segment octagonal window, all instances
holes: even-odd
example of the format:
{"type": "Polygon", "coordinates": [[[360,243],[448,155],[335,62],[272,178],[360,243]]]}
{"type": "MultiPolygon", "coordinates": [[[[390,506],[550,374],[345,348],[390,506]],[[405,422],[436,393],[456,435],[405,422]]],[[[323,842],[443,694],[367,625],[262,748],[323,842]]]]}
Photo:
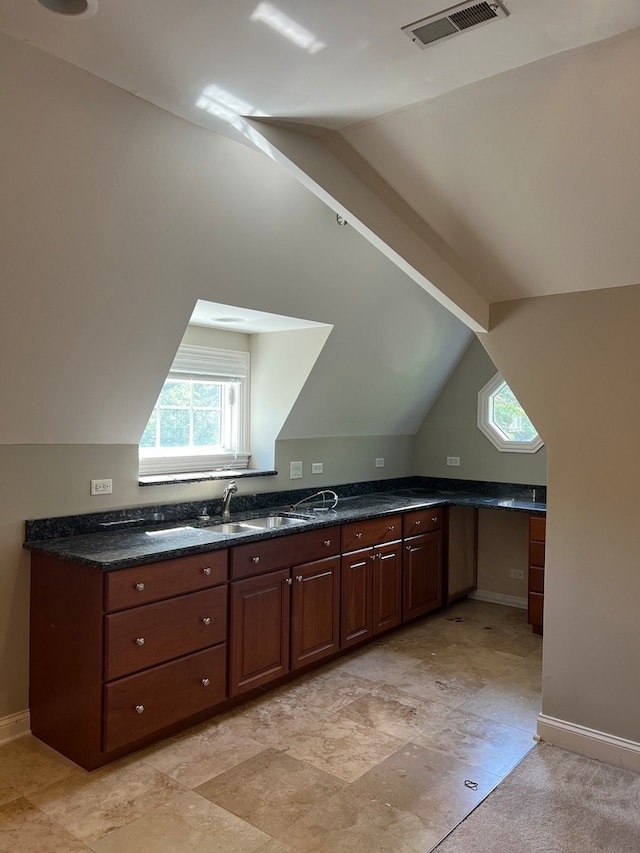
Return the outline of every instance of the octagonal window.
{"type": "Polygon", "coordinates": [[[503,377],[498,372],[478,393],[478,427],[497,449],[502,451],[534,453],[544,444],[536,429],[503,377]]]}

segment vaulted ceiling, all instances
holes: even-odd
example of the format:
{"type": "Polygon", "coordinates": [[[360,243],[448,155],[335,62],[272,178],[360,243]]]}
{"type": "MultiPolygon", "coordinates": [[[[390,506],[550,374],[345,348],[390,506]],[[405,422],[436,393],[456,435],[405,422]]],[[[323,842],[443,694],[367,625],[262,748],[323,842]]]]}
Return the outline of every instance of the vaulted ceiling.
{"type": "Polygon", "coordinates": [[[256,0],[181,0],[90,0],[90,15],[57,15],[33,0],[0,0],[0,28],[7,34],[33,44],[191,122],[236,140],[265,148],[447,307],[478,331],[488,326],[488,307],[492,302],[537,295],[640,283],[640,244],[634,231],[640,210],[640,180],[636,157],[640,139],[640,100],[636,95],[640,49],[640,4],[631,0],[505,0],[507,16],[421,49],[400,28],[447,8],[447,0],[367,0],[260,3],[256,0]],[[287,139],[273,123],[288,122],[287,139]]]}

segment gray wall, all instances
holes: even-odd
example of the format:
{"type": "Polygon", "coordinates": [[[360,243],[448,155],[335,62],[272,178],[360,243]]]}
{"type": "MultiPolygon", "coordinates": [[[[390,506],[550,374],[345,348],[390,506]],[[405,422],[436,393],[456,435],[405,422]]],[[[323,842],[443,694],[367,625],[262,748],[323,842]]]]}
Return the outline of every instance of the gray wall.
{"type": "Polygon", "coordinates": [[[547,452],[545,446],[534,454],[503,452],[496,449],[477,427],[477,396],[482,387],[493,377],[498,370],[478,339],[474,339],[465,353],[431,409],[416,436],[415,459],[416,473],[421,475],[491,481],[545,485],[547,475],[547,452]],[[458,456],[462,460],[459,468],[445,465],[447,456],[458,456]]]}

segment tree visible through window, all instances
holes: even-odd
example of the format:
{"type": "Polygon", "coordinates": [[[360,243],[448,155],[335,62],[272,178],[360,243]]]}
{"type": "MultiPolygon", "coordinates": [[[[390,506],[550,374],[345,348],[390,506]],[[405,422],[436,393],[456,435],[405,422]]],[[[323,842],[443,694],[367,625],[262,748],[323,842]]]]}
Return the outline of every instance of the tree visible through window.
{"type": "Polygon", "coordinates": [[[498,372],[481,390],[478,395],[478,427],[498,450],[516,452],[535,452],[544,444],[538,432],[511,389],[498,372]]]}
{"type": "Polygon", "coordinates": [[[249,459],[248,444],[248,407],[249,353],[182,345],[179,350],[153,410],[139,445],[140,474],[149,474],[197,471],[227,468],[247,468],[249,459]]]}

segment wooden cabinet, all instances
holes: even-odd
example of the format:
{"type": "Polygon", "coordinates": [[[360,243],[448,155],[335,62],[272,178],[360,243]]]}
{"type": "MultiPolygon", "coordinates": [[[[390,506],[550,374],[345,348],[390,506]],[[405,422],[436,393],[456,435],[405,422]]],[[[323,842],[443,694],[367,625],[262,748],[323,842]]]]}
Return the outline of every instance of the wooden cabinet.
{"type": "Polygon", "coordinates": [[[135,746],[224,701],[226,695],[227,579],[227,551],[216,552],[113,572],[103,572],[40,554],[32,555],[30,645],[30,708],[32,733],[88,770],[112,760],[135,746]]]}
{"type": "Polygon", "coordinates": [[[443,539],[444,507],[437,507],[429,510],[419,510],[405,514],[404,522],[405,533],[403,559],[403,621],[407,621],[427,613],[443,605],[443,539]]]}
{"type": "Polygon", "coordinates": [[[544,588],[545,549],[546,531],[546,516],[532,515],[529,518],[529,558],[528,581],[528,622],[532,625],[533,633],[542,634],[543,630],[544,588]]]}
{"type": "Polygon", "coordinates": [[[245,578],[231,582],[230,646],[230,696],[235,697],[276,680],[289,672],[325,658],[339,649],[339,527],[334,527],[238,546],[231,549],[231,576],[245,578]],[[333,551],[330,557],[317,558],[333,551]]]}
{"type": "Polygon", "coordinates": [[[401,536],[402,528],[402,516],[393,516],[389,518],[375,519],[344,525],[342,529],[342,550],[356,544],[364,546],[357,550],[343,555],[341,571],[341,648],[348,648],[400,624],[402,616],[401,536]]]}

